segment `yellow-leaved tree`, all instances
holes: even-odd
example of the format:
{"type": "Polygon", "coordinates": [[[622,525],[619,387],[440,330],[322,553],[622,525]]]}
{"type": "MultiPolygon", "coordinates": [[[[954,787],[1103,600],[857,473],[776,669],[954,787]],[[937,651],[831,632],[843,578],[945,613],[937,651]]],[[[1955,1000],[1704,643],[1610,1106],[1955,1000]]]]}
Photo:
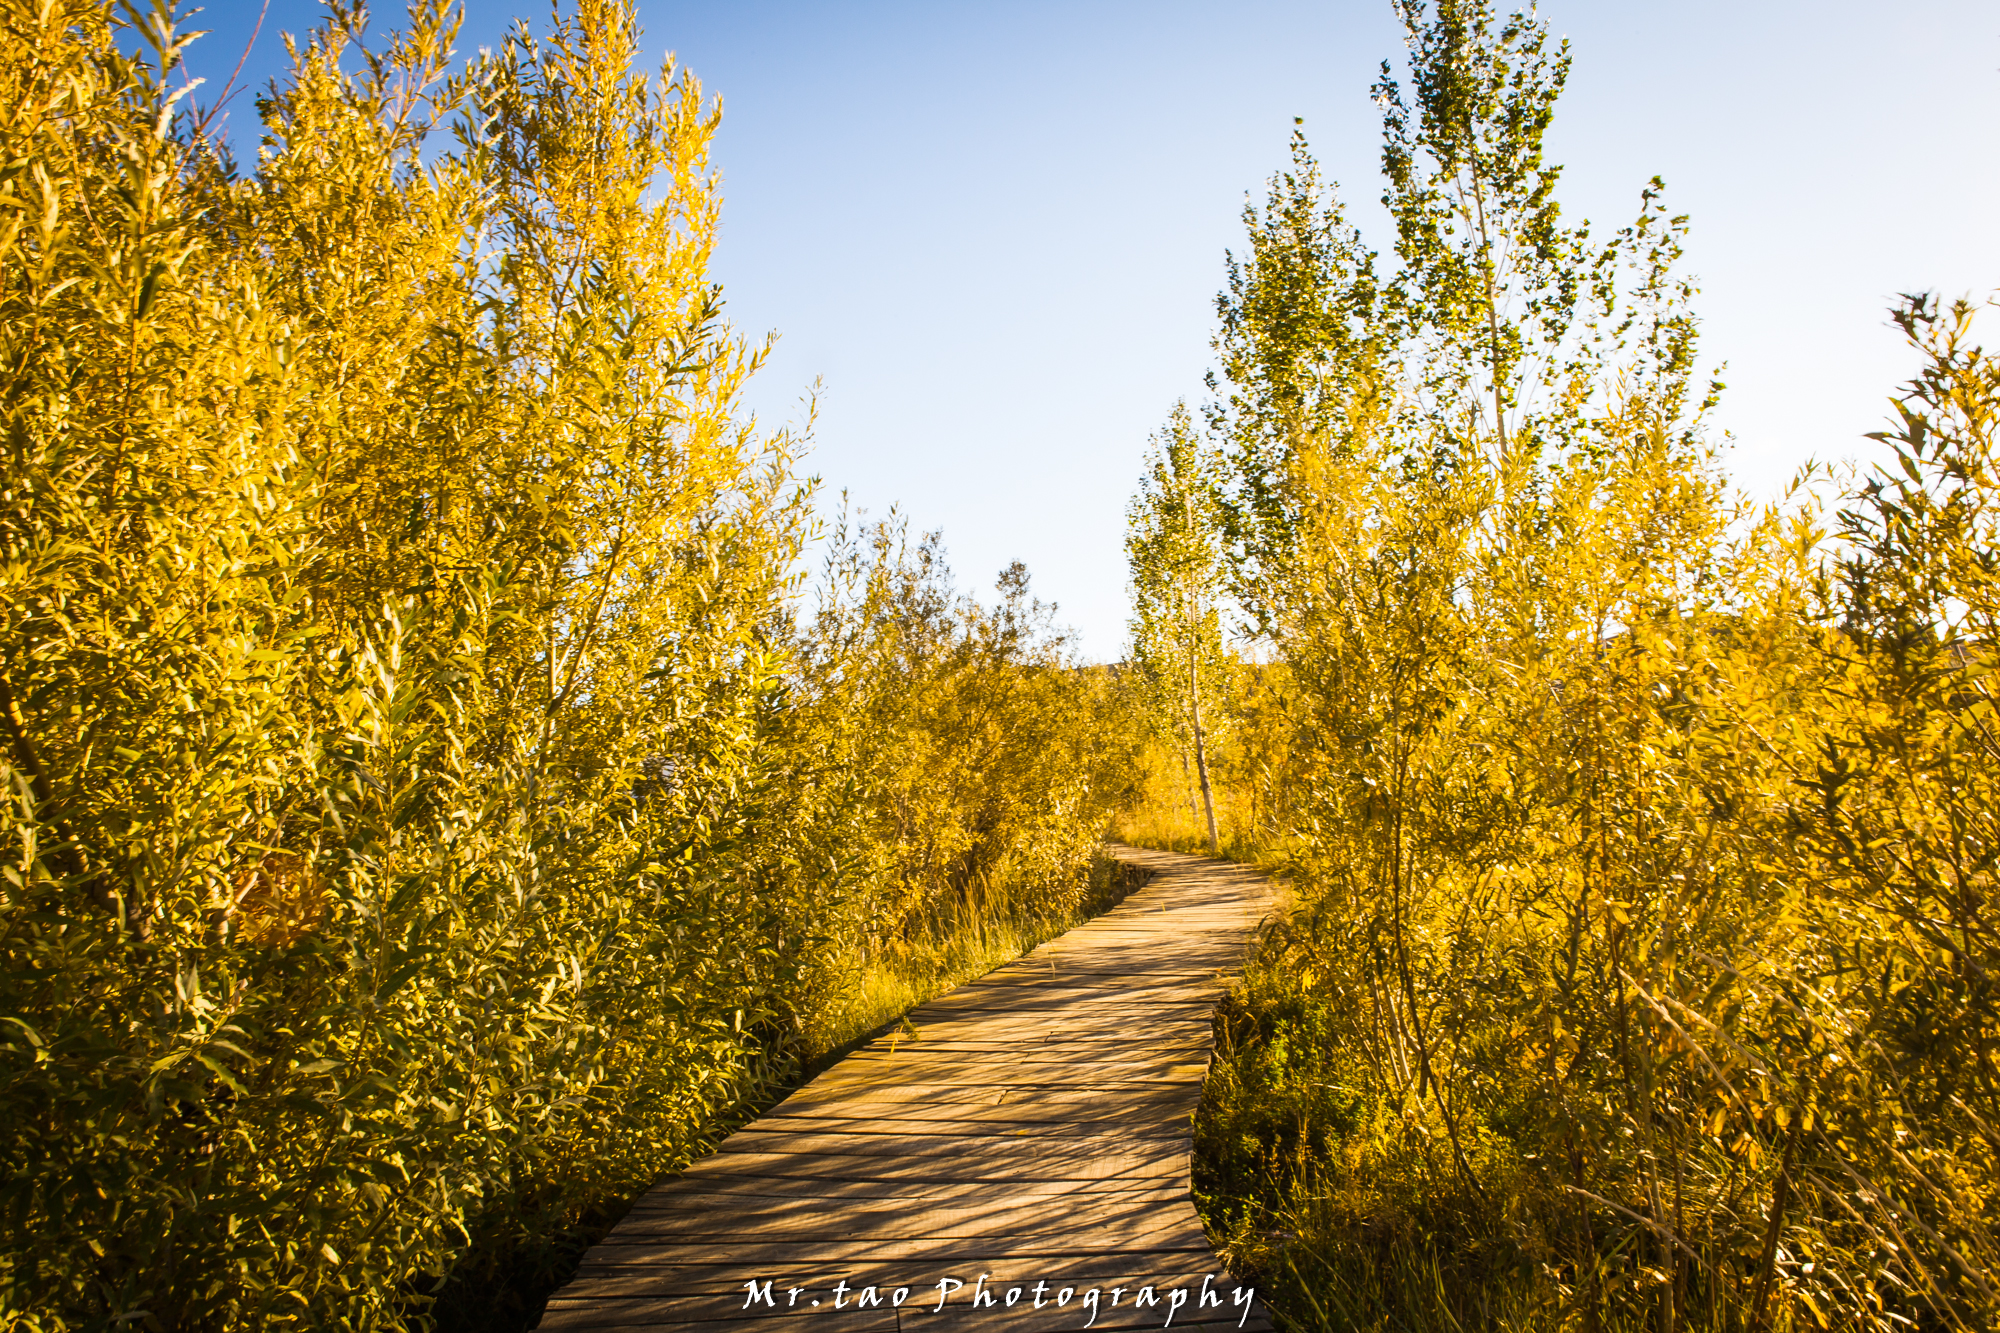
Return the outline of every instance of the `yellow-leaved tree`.
{"type": "Polygon", "coordinates": [[[1980,1328],[1996,1318],[1996,1097],[1990,830],[1994,365],[1971,338],[1971,309],[1920,300],[1900,312],[1925,365],[1899,404],[1890,463],[1850,491],[1831,526],[1805,497],[1759,512],[1731,497],[1709,448],[1677,219],[1649,185],[1637,223],[1603,242],[1562,218],[1543,142],[1568,65],[1534,15],[1499,16],[1482,0],[1403,4],[1414,97],[1380,83],[1396,266],[1383,276],[1300,157],[1277,184],[1224,297],[1222,428],[1232,433],[1237,594],[1273,641],[1290,697],[1269,717],[1289,794],[1253,840],[1291,868],[1298,906],[1273,926],[1233,1010],[1199,1134],[1197,1184],[1239,1263],[1264,1271],[1292,1319],[1331,1328],[1980,1328]]]}
{"type": "Polygon", "coordinates": [[[555,1233],[686,1157],[724,1109],[766,1077],[834,908],[786,866],[773,756],[757,741],[780,674],[772,640],[804,517],[788,442],[742,425],[735,398],[758,356],[727,331],[706,273],[719,202],[705,156],[716,113],[686,74],[637,72],[630,7],[585,0],[543,39],[518,31],[493,55],[448,75],[454,16],[427,3],[381,45],[364,47],[359,12],[336,7],[267,100],[257,172],[242,176],[203,136],[176,88],[183,38],[168,10],[8,2],[0,30],[5,478],[0,510],[5,738],[4,1196],[0,1302],[12,1327],[374,1327],[411,1315],[472,1245],[497,1254],[555,1233]]]}
{"type": "Polygon", "coordinates": [[[1017,567],[991,609],[955,595],[941,567],[878,532],[865,548],[839,542],[819,616],[797,614],[812,487],[793,478],[801,441],[755,428],[739,398],[762,353],[730,332],[708,271],[721,200],[706,156],[719,112],[683,70],[642,71],[631,4],[587,0],[459,65],[450,5],[418,0],[400,31],[371,38],[358,9],[335,3],[264,100],[256,167],[240,172],[184,94],[177,15],[94,0],[0,1],[0,842],[0,1324],[10,1329],[526,1327],[575,1255],[649,1183],[690,1160],[832,1046],[1073,921],[1110,887],[1095,844],[1129,785],[1121,683],[1073,660],[1017,567]]]}
{"type": "Polygon", "coordinates": [[[1223,646],[1220,597],[1225,576],[1223,511],[1218,459],[1199,436],[1184,405],[1177,405],[1165,430],[1155,440],[1139,490],[1129,509],[1126,548],[1134,607],[1131,660],[1145,689],[1151,723],[1179,753],[1184,774],[1191,755],[1210,855],[1221,854],[1209,757],[1224,722],[1230,664],[1223,646]]]}

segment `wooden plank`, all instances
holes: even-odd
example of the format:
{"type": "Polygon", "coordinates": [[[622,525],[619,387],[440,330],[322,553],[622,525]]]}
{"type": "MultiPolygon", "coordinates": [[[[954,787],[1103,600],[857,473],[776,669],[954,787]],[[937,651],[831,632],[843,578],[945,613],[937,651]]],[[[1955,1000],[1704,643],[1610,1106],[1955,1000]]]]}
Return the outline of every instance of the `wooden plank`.
{"type": "MultiPolygon", "coordinates": [[[[1097,1065],[1142,1064],[1161,1059],[1206,1058],[1210,1048],[1210,1033],[1204,1027],[1170,1041],[1140,1041],[1112,1036],[1092,1040],[1073,1036],[1053,1042],[1045,1032],[1036,1040],[972,1044],[976,1046],[999,1046],[1003,1050],[983,1052],[989,1060],[1003,1052],[1014,1058],[1040,1063],[1059,1061],[1082,1068],[1097,1065]]],[[[954,1045],[966,1045],[939,1040],[907,1039],[897,1042],[879,1041],[859,1049],[834,1069],[845,1070],[850,1060],[865,1065],[877,1060],[908,1059],[920,1054],[927,1058],[964,1061],[975,1058],[979,1052],[953,1050],[954,1045]]]]}
{"type": "Polygon", "coordinates": [[[802,1177],[710,1174],[698,1177],[682,1177],[652,1190],[634,1205],[634,1213],[647,1208],[733,1207],[742,1202],[790,1200],[895,1199],[916,1202],[989,1197],[996,1185],[1005,1184],[1009,1197],[1020,1199],[1057,1199],[1126,1196],[1165,1202],[1187,1198],[1186,1191],[1154,1180],[1134,1180],[1121,1177],[1093,1180],[924,1181],[920,1180],[888,1181],[802,1177]]]}
{"type": "Polygon", "coordinates": [[[1164,974],[1156,980],[1133,986],[1110,986],[1052,975],[1012,980],[1000,986],[968,988],[914,1009],[906,1017],[919,1025],[925,1017],[937,1020],[958,1015],[990,1016],[1008,1014],[1027,1016],[1050,1012],[1146,1011],[1171,1012],[1206,1011],[1225,988],[1217,982],[1190,985],[1175,974],[1164,974]]]}
{"type": "Polygon", "coordinates": [[[1025,1099],[1019,1101],[973,1102],[832,1101],[802,1104],[781,1115],[768,1115],[744,1129],[753,1133],[882,1132],[872,1127],[878,1122],[895,1125],[895,1132],[930,1133],[977,1132],[973,1127],[986,1124],[988,1134],[1005,1134],[1027,1125],[1053,1131],[1066,1128],[1086,1133],[1120,1132],[1164,1119],[1184,1119],[1199,1102],[1199,1089],[1184,1084],[1158,1092],[1125,1096],[1107,1094],[1061,1102],[1025,1099]]]}
{"type": "Polygon", "coordinates": [[[1080,1225],[1089,1218],[1141,1212],[1159,1215],[1189,1201],[1187,1194],[1169,1185],[1148,1184],[1137,1186],[1119,1180],[1114,1188],[1075,1191],[1067,1181],[1015,1188],[966,1182],[946,1182],[938,1186],[875,1186],[873,1193],[834,1195],[803,1191],[791,1194],[757,1195],[738,1192],[666,1193],[655,1191],[635,1205],[627,1220],[665,1214],[721,1214],[744,1222],[755,1218],[808,1217],[819,1214],[855,1215],[858,1211],[895,1210],[910,1218],[940,1208],[956,1209],[966,1216],[1029,1208],[1038,1210],[1042,1219],[1061,1219],[1066,1226],[1080,1225]]]}
{"type": "MultiPolygon", "coordinates": [[[[1001,1206],[1034,1206],[1067,1217],[1081,1216],[1096,1208],[1127,1204],[1142,1205],[1157,1210],[1188,1201],[1188,1194],[1170,1185],[1121,1181],[1096,1182],[1098,1189],[1079,1189],[1074,1182],[1048,1182],[1005,1187],[977,1182],[909,1183],[839,1182],[844,1192],[829,1192],[825,1182],[796,1182],[792,1191],[767,1193],[747,1190],[653,1191],[635,1205],[630,1217],[637,1218],[652,1212],[694,1212],[727,1210],[733,1218],[807,1209],[829,1210],[857,1206],[894,1206],[907,1211],[932,1207],[991,1208],[1001,1206]],[[1062,1200],[1061,1208],[1051,1208],[1051,1200],[1062,1200]]],[[[769,1187],[787,1182],[758,1182],[769,1187]]]]}
{"type": "Polygon", "coordinates": [[[1211,1047],[1211,1028],[1206,1020],[1199,1024],[1187,1024],[1170,1027],[1133,1024],[1121,1031],[1087,1032],[1048,1026],[931,1028],[918,1038],[864,1048],[855,1055],[864,1062],[880,1059],[955,1062],[982,1060],[993,1066],[1017,1060],[1045,1063],[1055,1059],[1075,1066],[1140,1062],[1157,1059],[1205,1059],[1211,1047]]]}
{"type": "Polygon", "coordinates": [[[837,1102],[801,1106],[781,1115],[768,1115],[755,1124],[772,1132],[995,1134],[1030,1129],[1038,1133],[1096,1133],[1111,1127],[1142,1134],[1180,1132],[1199,1101],[1198,1089],[1168,1099],[1106,1096],[1063,1103],[1027,1101],[986,1104],[965,1103],[837,1102]]]}
{"type": "MultiPolygon", "coordinates": [[[[1084,1151],[1110,1149],[1130,1142],[1130,1135],[1107,1135],[1098,1127],[1065,1127],[1061,1125],[1036,1125],[1003,1133],[976,1135],[813,1135],[796,1131],[760,1129],[753,1123],[733,1133],[716,1151],[723,1153],[839,1153],[871,1158],[884,1153],[906,1157],[959,1157],[989,1147],[1003,1151],[1019,1148],[1023,1139],[1038,1139],[1084,1151]]],[[[1186,1131],[1180,1131],[1179,1138],[1186,1142],[1186,1131]]]]}
{"type": "Polygon", "coordinates": [[[915,1242],[930,1237],[943,1243],[990,1236],[1007,1243],[1058,1235],[1109,1234],[1176,1238],[1170,1248],[1182,1248],[1179,1238],[1200,1228],[1187,1194],[1173,1190],[1166,1199],[1133,1198],[1125,1195],[1085,1194],[1066,1196],[1061,1206],[1051,1205],[1048,1196],[1020,1199],[994,1185],[987,1197],[914,1202],[855,1199],[823,1202],[776,1202],[762,1207],[745,1202],[726,1211],[638,1207],[617,1226],[604,1243],[630,1244],[662,1237],[712,1237],[719,1244],[735,1238],[754,1243],[859,1239],[915,1242]]]}
{"type": "Polygon", "coordinates": [[[1115,1036],[1089,1038],[1045,1032],[972,1039],[942,1036],[920,1043],[904,1042],[893,1048],[885,1043],[857,1054],[864,1058],[880,1056],[911,1060],[919,1058],[963,1061],[980,1057],[992,1062],[1070,1056],[1080,1063],[1161,1058],[1204,1059],[1210,1048],[1209,1030],[1205,1027],[1171,1035],[1171,1039],[1122,1041],[1115,1036]]]}
{"type": "Polygon", "coordinates": [[[1023,1146],[1016,1139],[1006,1152],[986,1152],[973,1159],[960,1154],[901,1158],[891,1155],[834,1152],[733,1149],[697,1163],[679,1179],[693,1179],[711,1174],[738,1177],[748,1174],[773,1175],[785,1178],[827,1178],[882,1181],[923,1180],[941,1183],[1004,1183],[1008,1181],[1084,1181],[1155,1176],[1174,1169],[1185,1170],[1188,1155],[1184,1142],[1151,1141],[1107,1151],[1100,1145],[1075,1146],[1059,1142],[1023,1146]]]}
{"type": "Polygon", "coordinates": [[[758,1207],[739,1204],[728,1209],[635,1209],[618,1228],[628,1240],[641,1236],[727,1239],[740,1236],[759,1240],[842,1239],[860,1235],[889,1240],[935,1238],[947,1241],[990,1236],[1017,1239],[1105,1230],[1149,1234],[1167,1226],[1174,1234],[1200,1226],[1185,1196],[1139,1200],[1121,1195],[1075,1196],[1062,1208],[1051,1208],[1046,1198],[1020,1198],[994,1188],[988,1198],[918,1202],[895,1200],[793,1201],[758,1207]]]}
{"type": "Polygon", "coordinates": [[[1060,1243],[1087,1242],[1100,1254],[1107,1246],[1206,1251],[1204,1235],[1190,1205],[1185,1216],[1164,1219],[1160,1204],[1140,1204],[1121,1216],[1098,1210],[1073,1222],[1042,1202],[983,1212],[974,1209],[885,1207],[845,1210],[813,1210],[781,1215],[761,1214],[741,1219],[710,1213],[651,1212],[629,1218],[603,1243],[628,1247],[650,1247],[660,1253],[683,1246],[738,1243],[812,1245],[842,1243],[866,1236],[871,1243],[946,1246],[997,1244],[1046,1251],[1060,1243]]]}
{"type": "Polygon", "coordinates": [[[920,1049],[940,1043],[969,1041],[1014,1043],[1024,1040],[1059,1041],[1068,1044],[1115,1046],[1129,1050],[1136,1046],[1200,1044],[1211,1023],[1210,1007],[1186,1007],[1182,1014],[1137,1014],[1122,1010],[1107,1010],[1099,1014],[1042,1014],[1013,1017],[988,1013],[942,1020],[924,1020],[894,1043],[899,1050],[907,1046],[920,1049]]]}
{"type": "Polygon", "coordinates": [[[1206,1023],[1177,1029],[1157,1029],[1132,1033],[1125,1040],[1115,1035],[1082,1034],[1046,1028],[939,1031],[921,1040],[868,1051],[862,1058],[880,1057],[904,1060],[919,1065],[934,1061],[943,1063],[983,1061],[996,1076],[1006,1077],[1009,1062],[1067,1057],[1081,1064],[1172,1057],[1182,1061],[1205,1059],[1210,1047],[1210,1029],[1206,1023]]]}
{"type": "Polygon", "coordinates": [[[957,1264],[1012,1259],[1068,1262],[1084,1258],[1176,1254],[1189,1263],[1192,1255],[1212,1263],[1212,1251],[1201,1232],[1168,1227],[1142,1232],[1055,1233],[1027,1238],[976,1238],[908,1240],[835,1239],[668,1243],[656,1237],[623,1234],[619,1228],[589,1252],[593,1263],[734,1263],[761,1270],[790,1267],[819,1269],[834,1265],[884,1264],[928,1260],[957,1264]]]}
{"type": "Polygon", "coordinates": [[[1183,1047],[1154,1054],[1140,1052],[1106,1059],[1063,1059],[1057,1050],[1036,1048],[1002,1061],[986,1053],[930,1052],[920,1062],[901,1054],[871,1053],[855,1055],[800,1089],[794,1096],[815,1096],[818,1090],[859,1086],[930,1085],[965,1082],[974,1078],[986,1086],[1051,1087],[1086,1087],[1102,1081],[1136,1082],[1206,1076],[1207,1048],[1191,1043],[1183,1047]]]}
{"type": "Polygon", "coordinates": [[[1003,1033],[1006,1043],[1019,1043],[1025,1036],[1037,1040],[1055,1040],[1080,1052],[1099,1052],[1098,1058],[1107,1058],[1117,1052],[1138,1056],[1160,1047],[1208,1046],[1209,1023],[1205,1014],[1199,1021],[1182,1020],[1157,1025],[1132,1023],[1113,1018],[1092,1026],[1048,1022],[1015,1024],[1009,1027],[989,1022],[978,1025],[950,1022],[917,1024],[913,1031],[899,1029],[862,1045],[860,1052],[918,1049],[964,1038],[967,1032],[984,1031],[986,1042],[1003,1033]]]}
{"type": "Polygon", "coordinates": [[[1234,1282],[1211,1257],[1197,1252],[1160,1255],[1107,1255],[1069,1258],[1053,1269],[1044,1259],[984,1258],[944,1262],[916,1259],[889,1265],[864,1264],[823,1267],[752,1268],[739,1264],[620,1263],[587,1261],[578,1271],[592,1279],[591,1291],[601,1296],[633,1296],[680,1292],[709,1296],[734,1293],[739,1305],[746,1297],[746,1283],[773,1282],[774,1299],[784,1308],[791,1289],[822,1293],[843,1279],[852,1287],[875,1285],[890,1292],[901,1286],[913,1292],[912,1307],[934,1308],[939,1298],[970,1301],[983,1276],[987,1286],[1002,1292],[1015,1285],[1030,1290],[1035,1281],[1046,1280],[1085,1289],[1094,1285],[1104,1292],[1107,1304],[1115,1287],[1135,1292],[1140,1285],[1193,1286],[1198,1293],[1205,1278],[1228,1289],[1234,1282]]]}
{"type": "MultiPolygon", "coordinates": [[[[1141,1041],[1111,1037],[1089,1040],[1074,1037],[1052,1042],[1045,1032],[1038,1040],[999,1043],[1009,1057],[1039,1064],[1061,1062],[1083,1069],[1095,1066],[1141,1065],[1160,1060],[1207,1059],[1212,1040],[1208,1029],[1199,1029],[1167,1041],[1141,1041]]],[[[991,1061],[1002,1051],[958,1051],[951,1049],[954,1043],[905,1038],[898,1042],[879,1041],[859,1049],[819,1078],[840,1074],[884,1060],[909,1059],[920,1054],[927,1059],[962,1062],[982,1058],[991,1061]]]]}
{"type": "Polygon", "coordinates": [[[1142,1118],[1157,1114],[1185,1114],[1200,1101],[1200,1086],[1192,1081],[1172,1084],[1138,1085],[1132,1088],[987,1090],[952,1098],[862,1094],[789,1101],[767,1113],[760,1123],[784,1125],[807,1121],[833,1121],[886,1117],[901,1121],[966,1120],[999,1122],[1074,1119],[1080,1123],[1122,1117],[1142,1118]]]}
{"type": "Polygon", "coordinates": [[[790,1114],[795,1109],[876,1104],[917,1106],[968,1105],[1041,1105],[1088,1104],[1104,1096],[1199,1096],[1199,1085],[1207,1066],[1190,1064],[1171,1068],[1177,1071],[1173,1078],[1112,1080],[987,1083],[957,1082],[906,1083],[858,1079],[803,1088],[767,1112],[766,1116],[790,1114]]]}
{"type": "Polygon", "coordinates": [[[934,1010],[998,995],[1037,995],[1046,997],[1179,999],[1198,1000],[1210,997],[1217,986],[1215,978],[1190,974],[1182,967],[1136,976],[1124,973],[1098,974],[1078,970],[1051,960],[1050,965],[1015,965],[999,969],[978,980],[925,1002],[919,1009],[934,1010]]]}
{"type": "Polygon", "coordinates": [[[1039,964],[1016,971],[1005,970],[987,975],[1004,983],[1023,982],[1037,975],[1077,982],[1100,981],[1104,984],[1152,984],[1196,978],[1219,987],[1238,973],[1244,954],[1238,950],[1199,950],[1174,956],[1175,941],[1150,941],[1148,946],[1135,947],[1126,943],[1065,959],[1055,968],[1039,964]],[[1192,960],[1205,955],[1216,960],[1205,968],[1192,960]]]}

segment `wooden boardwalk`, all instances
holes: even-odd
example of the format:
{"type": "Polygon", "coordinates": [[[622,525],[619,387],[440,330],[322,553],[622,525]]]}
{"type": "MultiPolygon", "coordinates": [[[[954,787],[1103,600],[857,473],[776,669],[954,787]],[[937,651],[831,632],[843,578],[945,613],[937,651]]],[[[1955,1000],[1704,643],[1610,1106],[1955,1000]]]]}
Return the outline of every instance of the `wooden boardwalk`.
{"type": "Polygon", "coordinates": [[[1117,907],[1006,966],[911,1011],[908,1029],[866,1044],[723,1143],[716,1153],[644,1195],[548,1305],[541,1330],[663,1329],[679,1333],[747,1333],[742,1320],[766,1321],[763,1333],[936,1333],[977,1327],[1012,1333],[1084,1329],[1270,1329],[1260,1303],[1216,1261],[1189,1196],[1190,1123],[1210,1054],[1212,1009],[1268,904],[1268,883],[1248,869],[1201,858],[1120,848],[1118,855],[1154,871],[1154,878],[1117,907]]]}

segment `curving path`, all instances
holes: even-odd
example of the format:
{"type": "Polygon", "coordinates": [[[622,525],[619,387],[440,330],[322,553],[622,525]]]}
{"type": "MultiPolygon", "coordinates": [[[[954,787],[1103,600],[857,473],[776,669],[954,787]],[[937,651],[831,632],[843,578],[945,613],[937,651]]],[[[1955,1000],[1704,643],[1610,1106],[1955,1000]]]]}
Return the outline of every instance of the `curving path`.
{"type": "Polygon", "coordinates": [[[549,1301],[541,1330],[658,1329],[681,1333],[746,1333],[742,1320],[766,1321],[761,1333],[919,1333],[978,1328],[1013,1333],[1082,1329],[1270,1329],[1260,1303],[1225,1272],[1211,1250],[1189,1195],[1190,1123],[1210,1055],[1212,1009],[1268,905],[1269,884],[1253,870],[1204,858],[1118,847],[1114,853],[1155,873],[1119,906],[985,976],[911,1011],[906,1028],[866,1044],[724,1142],[717,1152],[641,1197],[628,1217],[584,1257],[574,1280],[549,1301]]]}

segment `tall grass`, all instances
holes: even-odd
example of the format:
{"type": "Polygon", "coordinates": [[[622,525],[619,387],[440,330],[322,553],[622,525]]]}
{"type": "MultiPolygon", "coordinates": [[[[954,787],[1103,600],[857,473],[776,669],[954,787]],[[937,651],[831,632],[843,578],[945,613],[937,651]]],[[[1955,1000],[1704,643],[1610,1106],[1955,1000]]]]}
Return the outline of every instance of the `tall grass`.
{"type": "Polygon", "coordinates": [[[821,1065],[866,1037],[892,1027],[901,1016],[929,1000],[1012,961],[1118,903],[1148,878],[1139,868],[1100,853],[1093,862],[1087,889],[1072,910],[1050,915],[1011,892],[995,894],[901,949],[867,959],[843,1006],[824,1015],[809,1045],[811,1065],[821,1065]]]}
{"type": "MultiPolygon", "coordinates": [[[[1292,701],[1288,672],[1282,663],[1258,663],[1224,652],[1208,686],[1214,697],[1207,756],[1213,777],[1213,797],[1221,854],[1234,860],[1277,867],[1285,862],[1287,818],[1295,794],[1286,781],[1285,763],[1293,732],[1285,714],[1292,701]]],[[[1132,793],[1113,818],[1114,836],[1132,845],[1196,854],[1208,853],[1205,818],[1185,728],[1174,727],[1171,711],[1154,707],[1140,716],[1145,738],[1136,755],[1132,793]]]]}

